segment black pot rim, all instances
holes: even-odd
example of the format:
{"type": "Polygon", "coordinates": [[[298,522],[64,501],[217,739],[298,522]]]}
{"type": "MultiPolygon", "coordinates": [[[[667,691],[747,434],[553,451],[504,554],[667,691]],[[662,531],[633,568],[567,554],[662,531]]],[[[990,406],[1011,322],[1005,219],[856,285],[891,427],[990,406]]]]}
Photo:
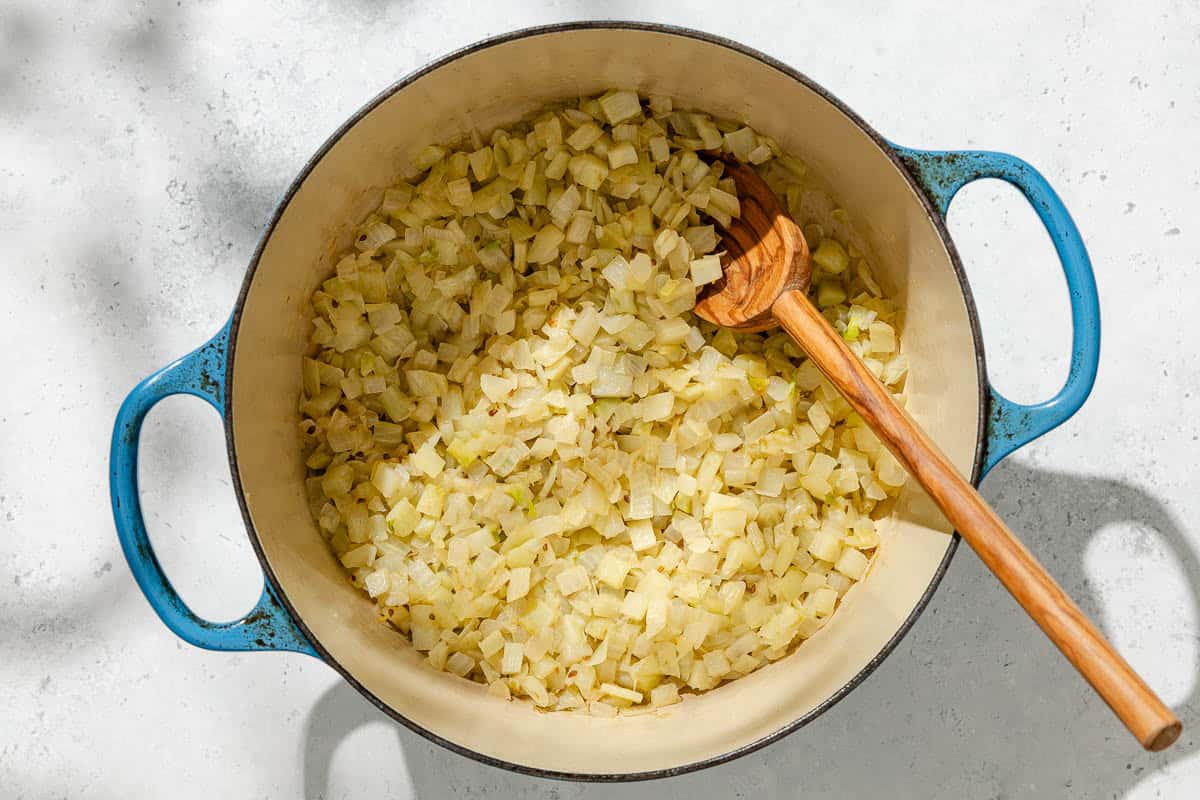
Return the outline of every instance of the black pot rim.
{"type": "Polygon", "coordinates": [[[356,124],[386,100],[420,78],[467,55],[523,38],[580,30],[613,29],[662,33],[716,45],[752,58],[804,85],[835,107],[874,141],[910,184],[948,252],[966,304],[976,355],[977,383],[980,388],[976,445],[971,474],[972,484],[980,483],[989,395],[983,342],[977,310],[962,263],[941,215],[918,182],[887,141],[848,106],[804,74],[762,52],[727,38],[679,26],[644,22],[597,20],[568,22],[524,28],[476,42],[452,52],[401,78],[358,109],[329,137],[306,163],[281,198],[250,259],[231,319],[228,343],[224,404],[226,446],[234,490],[252,546],[272,589],[323,661],[337,671],[359,693],[388,716],[423,737],[458,754],[485,764],[534,777],[581,782],[630,782],[674,777],[728,762],[769,745],[809,724],[860,685],[894,650],[926,608],[948,568],[960,540],[957,531],[923,595],[898,630],[870,662],[847,683],[811,711],[766,736],[722,754],[675,767],[631,773],[583,773],[536,768],[492,757],[451,741],[406,718],[366,688],[322,646],[296,610],[265,556],[246,502],[236,458],[233,437],[233,368],[243,307],[266,245],[296,192],[325,155],[356,124]]]}

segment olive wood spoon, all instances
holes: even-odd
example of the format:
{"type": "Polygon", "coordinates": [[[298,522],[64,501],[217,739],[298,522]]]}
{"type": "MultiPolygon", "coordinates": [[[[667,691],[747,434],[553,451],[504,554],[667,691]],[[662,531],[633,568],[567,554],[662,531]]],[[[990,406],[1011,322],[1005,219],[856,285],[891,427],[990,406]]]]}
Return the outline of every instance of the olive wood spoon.
{"type": "Polygon", "coordinates": [[[774,193],[750,167],[726,164],[726,173],[734,179],[741,205],[740,214],[723,232],[723,278],[707,287],[695,309],[699,316],[718,325],[744,331],[764,330],[780,324],[925,490],[981,559],[1147,750],[1166,749],[1181,733],[1181,723],[1108,642],[930,438],[895,401],[808,298],[812,262],[806,240],[796,223],[782,210],[774,193]]]}

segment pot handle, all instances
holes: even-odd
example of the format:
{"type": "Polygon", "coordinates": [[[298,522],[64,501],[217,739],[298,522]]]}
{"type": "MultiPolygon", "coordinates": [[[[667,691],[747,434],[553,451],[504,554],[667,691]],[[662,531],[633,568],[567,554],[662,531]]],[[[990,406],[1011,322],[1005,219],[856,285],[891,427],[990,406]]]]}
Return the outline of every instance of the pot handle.
{"type": "Polygon", "coordinates": [[[931,151],[911,149],[892,144],[894,150],[943,218],[955,194],[966,184],[985,177],[1003,180],[1020,190],[1040,218],[1055,247],[1068,284],[1072,319],[1072,348],[1068,379],[1054,397],[1041,403],[1026,406],[1007,399],[989,384],[987,435],[981,478],[1006,455],[1065,422],[1078,410],[1091,392],[1098,368],[1100,341],[1099,301],[1091,262],[1077,227],[1056,192],[1036,169],[1016,156],[990,151],[931,151]]]}
{"type": "Polygon", "coordinates": [[[110,492],[117,534],[126,559],[141,590],[158,616],[177,636],[194,645],[211,650],[230,651],[283,650],[318,656],[266,582],[257,606],[238,620],[222,623],[211,622],[196,615],[179,596],[162,569],[148,538],[138,496],[137,465],[140,434],[145,416],[156,403],[173,394],[190,394],[201,398],[223,414],[227,347],[230,327],[228,322],[217,335],[198,349],[147,377],[130,392],[117,413],[110,450],[110,492]]]}

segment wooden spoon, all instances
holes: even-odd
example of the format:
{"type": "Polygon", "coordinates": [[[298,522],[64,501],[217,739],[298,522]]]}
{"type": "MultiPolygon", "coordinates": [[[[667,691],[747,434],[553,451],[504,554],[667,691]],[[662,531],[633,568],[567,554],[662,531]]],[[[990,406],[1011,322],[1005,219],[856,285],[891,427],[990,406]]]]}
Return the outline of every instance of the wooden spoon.
{"type": "Polygon", "coordinates": [[[918,482],[983,561],[1147,750],[1164,750],[1180,736],[1181,723],[1106,640],[929,437],[894,400],[807,297],[811,274],[811,258],[805,238],[797,225],[782,210],[774,193],[751,168],[729,164],[726,170],[737,186],[742,214],[724,232],[724,278],[709,286],[694,310],[701,317],[721,326],[747,331],[764,330],[780,323],[918,482]]]}

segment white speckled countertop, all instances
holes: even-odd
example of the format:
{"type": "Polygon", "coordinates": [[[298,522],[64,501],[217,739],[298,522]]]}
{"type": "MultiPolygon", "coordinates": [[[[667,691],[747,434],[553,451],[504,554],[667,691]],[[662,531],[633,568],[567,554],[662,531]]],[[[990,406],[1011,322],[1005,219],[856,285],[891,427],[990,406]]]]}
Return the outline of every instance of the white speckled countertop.
{"type": "MultiPolygon", "coordinates": [[[[1200,11],[1194,3],[1161,3],[1162,11],[1095,3],[1067,12],[1022,1],[989,12],[928,0],[886,13],[865,2],[818,3],[677,3],[670,14],[634,2],[176,2],[51,4],[9,0],[0,5],[0,335],[7,351],[0,386],[0,798],[700,797],[1191,798],[1200,795],[1200,540],[1197,474],[1200,335],[1183,312],[1200,302],[1200,11]],[[386,84],[444,52],[511,28],[587,17],[665,20],[728,35],[790,63],[838,95],[887,136],[908,145],[1007,149],[1035,163],[1064,196],[1093,252],[1104,312],[1104,353],[1095,394],[1076,419],[1003,463],[984,483],[984,493],[1185,721],[1183,739],[1165,754],[1145,755],[964,547],[929,609],[884,666],[817,723],[754,755],[696,775],[627,787],[573,785],[520,777],[455,756],[392,724],[318,661],[298,654],[213,654],[180,643],[155,617],[133,582],[116,544],[107,497],[107,442],[116,405],[138,379],[205,340],[227,316],[256,239],[289,180],[336,125],[386,84]]],[[[152,413],[143,438],[143,496],[152,536],[173,580],[197,610],[213,618],[237,617],[256,598],[261,581],[233,499],[218,418],[198,400],[174,398],[152,413]]],[[[1014,400],[1047,397],[1065,373],[1069,336],[1064,285],[1046,238],[1026,204],[1009,188],[983,182],[964,190],[949,217],[981,308],[993,379],[1014,400]]]]}

